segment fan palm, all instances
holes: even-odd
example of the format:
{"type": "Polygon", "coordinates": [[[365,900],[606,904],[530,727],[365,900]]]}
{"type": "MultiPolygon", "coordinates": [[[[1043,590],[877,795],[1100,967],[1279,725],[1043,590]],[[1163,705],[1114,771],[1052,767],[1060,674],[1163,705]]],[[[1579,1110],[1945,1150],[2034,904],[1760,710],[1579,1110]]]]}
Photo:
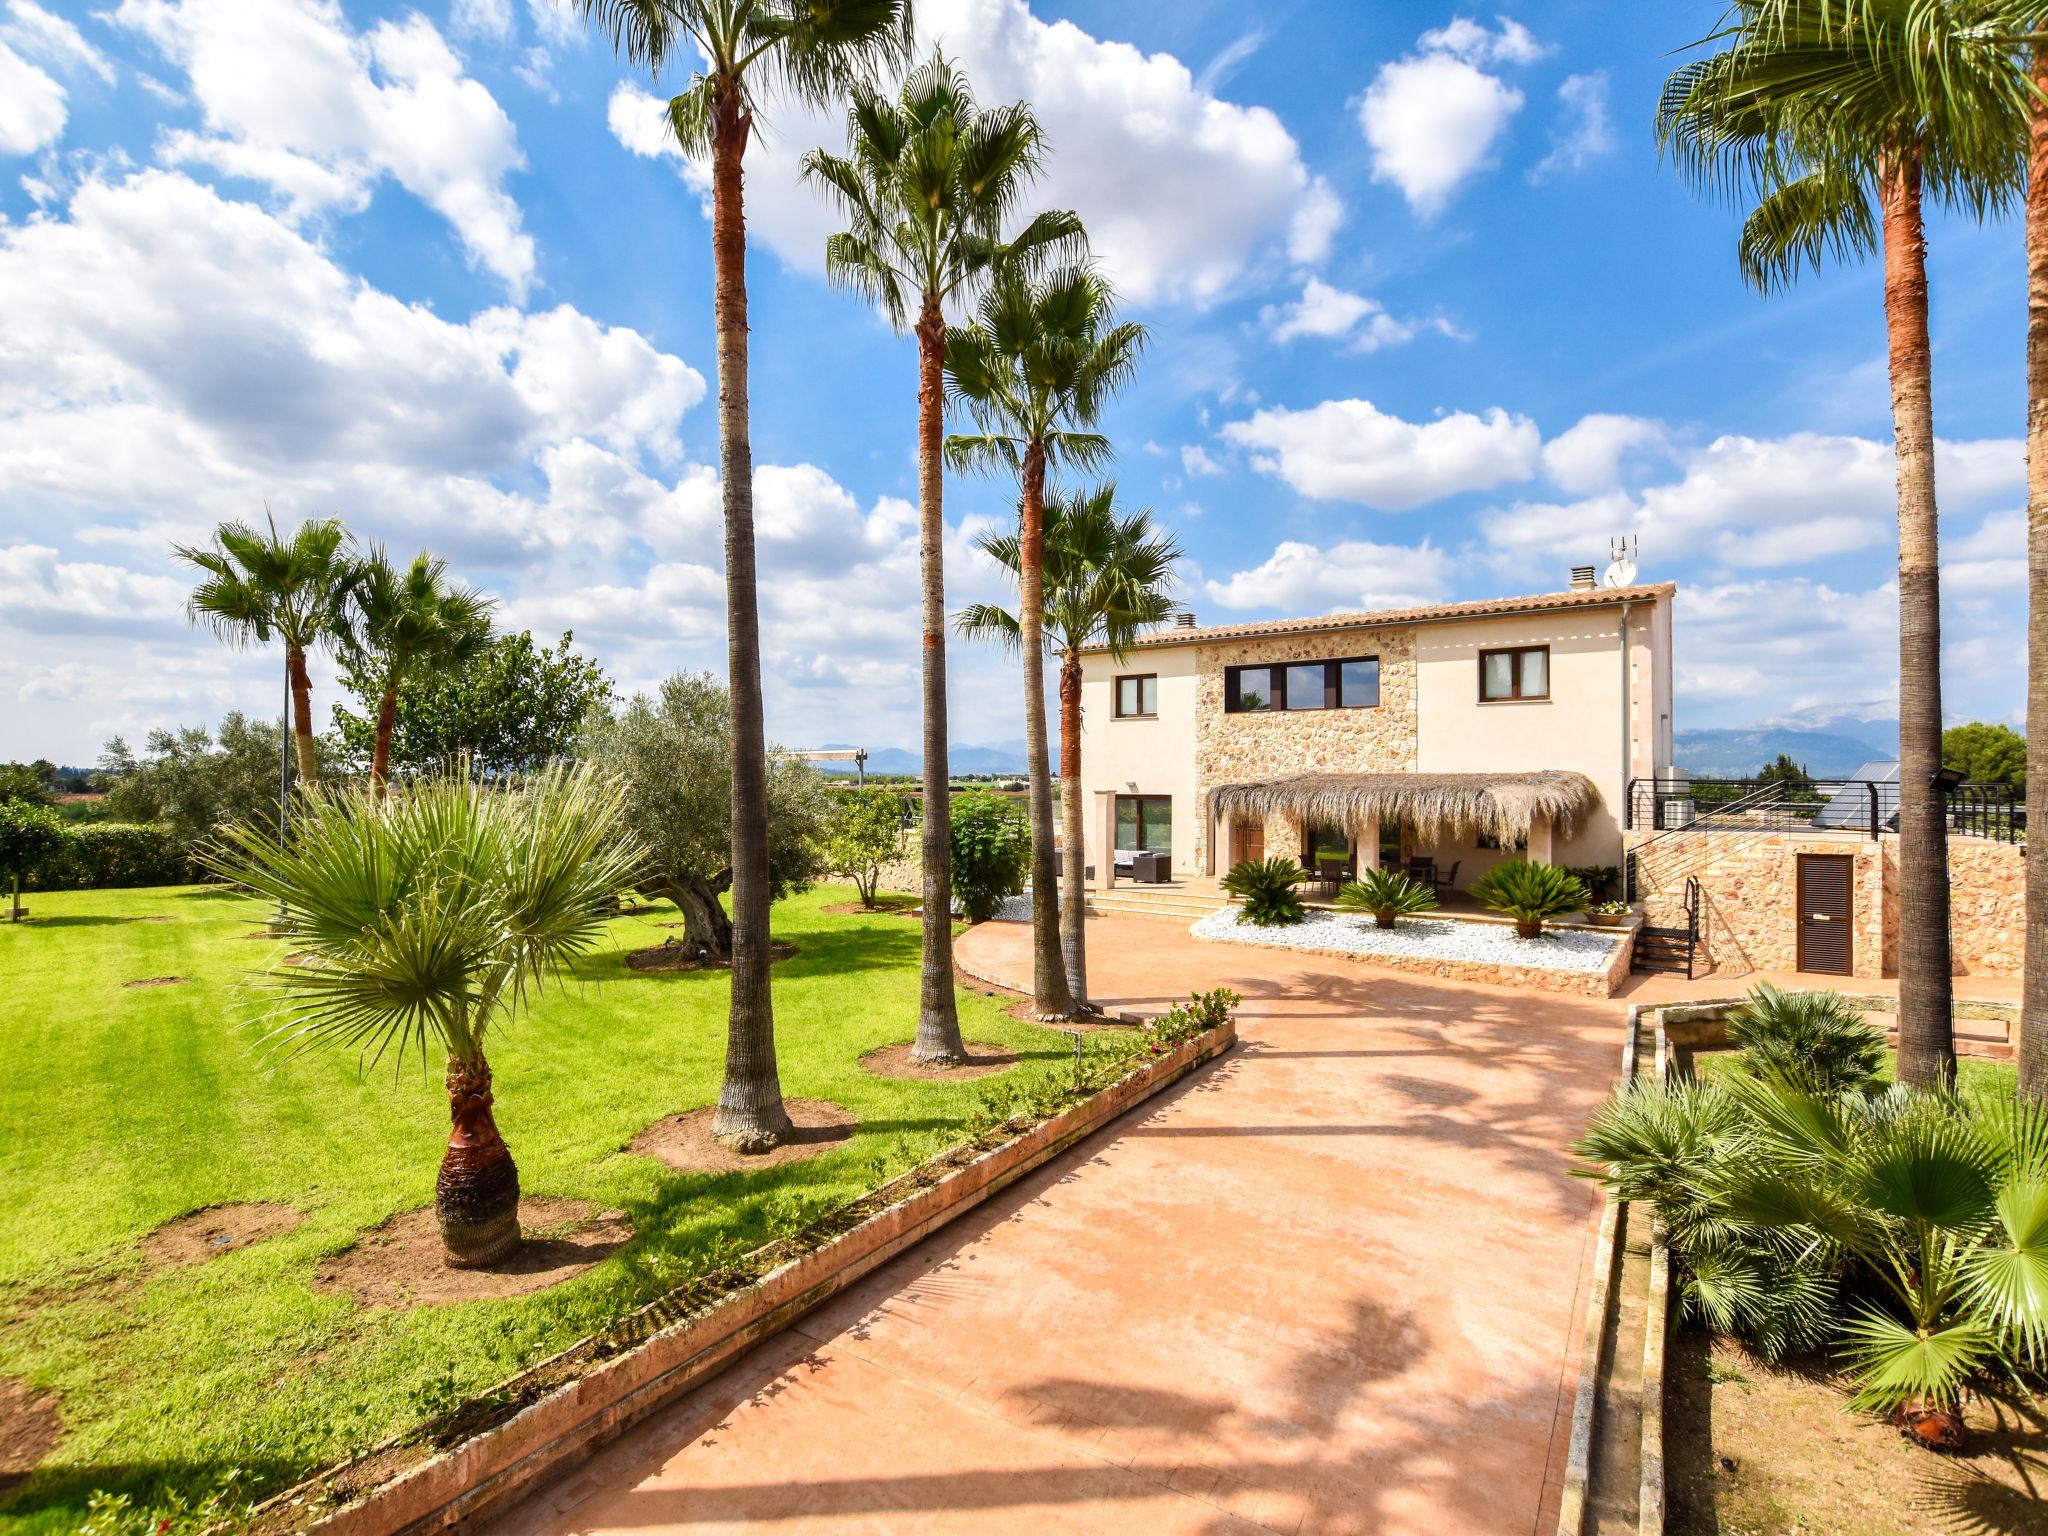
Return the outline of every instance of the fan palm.
{"type": "Polygon", "coordinates": [[[359,569],[347,531],[337,519],[308,520],[286,537],[270,517],[264,530],[235,520],[219,526],[209,547],[176,545],[174,555],[202,577],[187,603],[187,616],[238,648],[282,640],[292,719],[290,726],[299,781],[309,786],[318,779],[317,751],[312,723],[308,654],[337,641],[345,627],[345,604],[359,569]]]}
{"type": "Polygon", "coordinates": [[[256,827],[231,826],[202,858],[221,875],[282,904],[281,934],[297,952],[267,975],[277,1000],[268,1038],[285,1048],[348,1047],[371,1066],[388,1054],[444,1049],[452,1129],[436,1184],[436,1205],[448,1264],[468,1268],[497,1262],[519,1243],[517,1170],[495,1123],[487,1042],[498,1023],[509,1023],[543,985],[599,940],[620,888],[631,882],[639,850],[619,834],[623,792],[587,769],[550,769],[518,790],[489,789],[456,776],[421,781],[384,797],[367,788],[315,796],[287,847],[256,827]]]}
{"type": "MultiPolygon", "coordinates": [[[[1089,646],[1102,646],[1120,663],[1141,631],[1165,622],[1176,612],[1174,567],[1182,551],[1145,509],[1123,514],[1116,506],[1114,482],[1086,492],[1048,495],[1044,506],[1043,617],[1045,645],[1060,656],[1060,760],[1064,896],[1060,916],[1060,940],[1069,988],[1077,1004],[1086,1001],[1084,807],[1081,794],[1081,651],[1089,646]]],[[[976,604],[964,609],[957,621],[962,634],[1018,648],[1022,631],[1020,617],[996,605],[976,604]]],[[[1022,565],[1021,538],[1013,533],[984,535],[976,545],[1016,577],[1022,565]]]]}
{"type": "Polygon", "coordinates": [[[948,438],[947,456],[958,468],[1012,473],[1020,485],[1018,644],[1023,664],[1032,848],[1034,1011],[1045,1020],[1070,1017],[1086,1004],[1068,986],[1059,941],[1043,672],[1045,501],[1048,472],[1055,467],[1095,468],[1112,457],[1107,439],[1092,430],[1109,398],[1130,379],[1146,339],[1143,326],[1113,322],[1114,296],[1105,279],[1084,264],[1039,274],[1005,273],[986,288],[970,324],[948,328],[945,369],[952,392],[965,403],[981,431],[948,438]]]}
{"type": "Polygon", "coordinates": [[[1741,1050],[1740,1062],[1751,1075],[1785,1080],[1816,1094],[1867,1090],[1880,1078],[1888,1048],[1884,1034],[1866,1021],[1838,992],[1785,992],[1765,983],[1755,987],[1742,1005],[1728,1013],[1725,1022],[1730,1041],[1741,1050]]]}
{"type": "Polygon", "coordinates": [[[814,149],[803,162],[807,178],[823,186],[841,207],[851,226],[826,242],[827,272],[833,281],[864,296],[917,342],[920,563],[922,576],[923,840],[923,965],[915,1059],[958,1063],[967,1059],[958,1024],[953,975],[943,549],[944,310],[998,269],[1044,257],[1081,239],[1079,221],[1070,213],[1041,213],[1006,243],[1001,228],[1041,165],[1042,135],[1034,115],[1024,103],[989,109],[977,106],[966,79],[938,52],[910,74],[893,101],[862,81],[853,85],[845,157],[814,149]]]}
{"type": "Polygon", "coordinates": [[[910,0],[576,0],[576,4],[630,61],[656,74],[680,58],[695,69],[687,87],[667,104],[670,127],[685,154],[710,160],[728,644],[734,735],[732,778],[733,963],[725,1074],[713,1130],[721,1141],[742,1152],[767,1152],[791,1131],[776,1064],[768,947],[770,898],[767,796],[749,418],[743,159],[760,110],[778,93],[801,104],[818,104],[843,96],[855,81],[907,57],[914,32],[910,0]]]}
{"type": "Polygon", "coordinates": [[[422,552],[401,572],[379,546],[364,561],[350,595],[341,644],[361,659],[365,670],[382,684],[371,768],[371,782],[380,787],[386,784],[400,687],[408,671],[422,663],[458,663],[476,655],[490,640],[490,619],[496,601],[468,588],[448,585],[445,561],[422,552]]]}
{"type": "Polygon", "coordinates": [[[1999,66],[2011,47],[1985,31],[1985,6],[1964,0],[1739,0],[1710,41],[1720,49],[1679,69],[1665,84],[1658,115],[1660,138],[1690,180],[1756,201],[1742,231],[1738,253],[1745,278],[1766,293],[1789,284],[1808,266],[1882,252],[1898,476],[1901,820],[1900,1079],[1923,1086],[1954,1080],[1945,804],[1939,788],[1941,718],[1938,560],[1923,195],[1984,210],[2009,200],[2020,184],[2026,110],[2023,92],[1998,85],[1999,66]]]}

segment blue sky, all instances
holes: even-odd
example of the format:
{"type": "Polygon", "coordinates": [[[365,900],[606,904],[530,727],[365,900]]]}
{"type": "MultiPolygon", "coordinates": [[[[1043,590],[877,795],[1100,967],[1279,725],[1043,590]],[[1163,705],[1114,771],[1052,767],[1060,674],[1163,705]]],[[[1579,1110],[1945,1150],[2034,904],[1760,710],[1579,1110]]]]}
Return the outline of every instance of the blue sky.
{"type": "MultiPolygon", "coordinates": [[[[1679,726],[1885,717],[1896,693],[1888,399],[1877,271],[1835,271],[1768,302],[1742,288],[1731,259],[1736,217],[1660,167],[1649,124],[1659,81],[1718,8],[1523,2],[1480,10],[1425,4],[924,0],[918,14],[989,99],[1031,98],[1055,146],[1036,202],[1081,211],[1102,262],[1153,341],[1137,383],[1109,414],[1124,499],[1156,509],[1187,548],[1186,601],[1210,622],[1551,589],[1634,532],[1647,578],[1678,580],[1679,726]]],[[[0,0],[0,754],[89,761],[109,734],[271,708],[273,660],[232,654],[185,626],[170,548],[229,516],[342,514],[365,538],[440,551],[523,625],[576,638],[630,686],[723,661],[708,233],[700,171],[668,152],[650,112],[679,83],[641,80],[550,0],[437,0],[425,8],[316,0],[0,0]]],[[[789,744],[917,739],[912,348],[819,271],[831,214],[794,180],[795,157],[838,134],[838,112],[780,111],[750,160],[753,400],[771,735],[789,744]]],[[[1951,716],[2017,720],[2023,691],[2022,291],[2018,229],[1937,219],[1932,234],[1951,716]]],[[[1014,668],[956,645],[953,737],[972,743],[1020,735],[1014,668]]],[[[951,591],[962,602],[1000,591],[970,541],[1007,514],[1002,485],[950,481],[951,591]]]]}

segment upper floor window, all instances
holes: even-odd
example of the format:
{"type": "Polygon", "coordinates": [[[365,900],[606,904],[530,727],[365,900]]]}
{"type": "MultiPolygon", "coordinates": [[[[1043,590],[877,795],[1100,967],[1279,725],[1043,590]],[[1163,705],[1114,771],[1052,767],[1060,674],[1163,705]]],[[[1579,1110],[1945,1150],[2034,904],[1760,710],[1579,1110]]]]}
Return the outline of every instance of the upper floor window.
{"type": "Polygon", "coordinates": [[[1549,646],[1542,646],[1480,651],[1479,656],[1479,697],[1482,702],[1516,700],[1539,700],[1549,698],[1549,646]]]}
{"type": "Polygon", "coordinates": [[[1155,674],[1118,676],[1115,680],[1114,715],[1118,719],[1155,718],[1158,712],[1158,679],[1155,674]]]}
{"type": "Polygon", "coordinates": [[[1376,656],[1270,665],[1229,667],[1225,669],[1225,707],[1227,712],[1293,711],[1321,709],[1375,707],[1379,702],[1379,663],[1376,656]]]}

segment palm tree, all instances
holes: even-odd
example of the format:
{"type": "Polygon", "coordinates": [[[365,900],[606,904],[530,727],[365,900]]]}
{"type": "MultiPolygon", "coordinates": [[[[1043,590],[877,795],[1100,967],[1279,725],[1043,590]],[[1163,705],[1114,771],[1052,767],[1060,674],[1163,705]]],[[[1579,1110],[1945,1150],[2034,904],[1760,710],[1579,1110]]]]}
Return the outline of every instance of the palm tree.
{"type": "Polygon", "coordinates": [[[223,876],[283,905],[282,935],[296,952],[266,977],[279,1001],[268,1039],[289,1048],[349,1047],[371,1066],[389,1052],[444,1048],[452,1129],[436,1185],[436,1205],[448,1264],[471,1268],[498,1262],[520,1242],[518,1172],[493,1119],[492,1073],[484,1050],[494,1025],[510,1022],[534,993],[598,940],[640,854],[619,832],[623,791],[587,769],[550,769],[516,790],[485,788],[460,775],[422,781],[386,797],[369,787],[313,797],[289,847],[252,826],[231,826],[202,860],[223,876]]]}
{"type": "Polygon", "coordinates": [[[174,555],[202,574],[186,606],[193,623],[205,622],[220,638],[239,648],[280,639],[284,644],[287,688],[292,708],[291,730],[299,780],[310,787],[318,775],[307,657],[313,649],[334,644],[345,629],[345,603],[359,572],[349,536],[338,519],[308,520],[287,537],[279,533],[274,518],[267,518],[267,532],[235,520],[219,526],[209,547],[175,546],[174,555]]]}
{"type": "Polygon", "coordinates": [[[421,663],[456,664],[477,655],[490,640],[490,620],[496,601],[468,588],[448,585],[445,562],[422,551],[403,572],[393,565],[382,548],[374,546],[352,587],[341,643],[382,686],[371,768],[371,783],[380,787],[387,782],[399,691],[405,675],[421,663]]]}
{"type": "Polygon", "coordinates": [[[742,170],[757,111],[779,91],[800,104],[819,104],[846,94],[854,81],[907,58],[914,30],[910,0],[576,0],[577,8],[608,35],[615,49],[656,75],[680,56],[695,67],[688,87],[668,103],[669,124],[685,154],[710,159],[729,670],[734,729],[732,787],[733,953],[726,1067],[713,1133],[737,1151],[766,1152],[791,1131],[777,1072],[770,984],[767,794],[748,408],[748,322],[742,170]]]}
{"type": "MultiPolygon", "coordinates": [[[[1081,651],[1092,646],[1106,647],[1114,661],[1121,662],[1141,631],[1168,621],[1176,613],[1174,567],[1182,551],[1146,510],[1119,512],[1114,482],[1072,495],[1049,494],[1045,502],[1043,568],[1045,645],[1061,659],[1059,678],[1064,898],[1060,915],[1060,940],[1069,988],[1077,1004],[1087,1000],[1084,925],[1085,883],[1084,808],[1081,796],[1081,651]]],[[[963,610],[957,622],[964,636],[995,640],[1014,650],[1022,642],[1019,617],[995,605],[975,604],[963,610]]],[[[1021,539],[1016,533],[985,535],[976,545],[1014,575],[1021,575],[1021,539]]]]}
{"type": "Polygon", "coordinates": [[[1741,233],[1740,260],[1745,279],[1767,294],[1790,284],[1808,266],[1882,252],[1898,479],[1900,655],[1900,1081],[1925,1087],[1955,1077],[1945,798],[1938,785],[1941,727],[1939,586],[1923,194],[1983,210],[2007,201],[2019,183],[2025,108],[2012,93],[1980,88],[2007,45],[1987,36],[1960,7],[1915,0],[1740,0],[1713,41],[1722,49],[1681,68],[1666,82],[1657,115],[1661,140],[1690,179],[1756,201],[1741,233]]]}
{"type": "Polygon", "coordinates": [[[827,242],[827,270],[834,282],[861,294],[884,312],[897,332],[911,331],[918,345],[918,428],[923,704],[923,969],[914,1060],[965,1062],[954,994],[943,552],[944,309],[999,268],[1025,263],[1081,240],[1079,221],[1070,213],[1042,213],[1006,243],[1001,228],[1040,166],[1042,134],[1028,105],[980,109],[964,77],[937,51],[910,74],[893,102],[865,83],[856,83],[848,116],[848,156],[814,150],[804,159],[805,176],[828,189],[852,226],[827,242]]]}
{"type": "Polygon", "coordinates": [[[1018,645],[1023,663],[1032,847],[1034,950],[1034,1011],[1045,1020],[1065,1019],[1086,1006],[1069,988],[1060,952],[1043,675],[1044,563],[1044,502],[1048,470],[1061,465],[1090,470],[1112,457],[1107,439],[1092,429],[1108,399],[1131,377],[1147,335],[1137,323],[1112,323],[1114,296],[1107,282],[1086,264],[1035,275],[1008,272],[989,285],[979,301],[974,322],[947,330],[946,371],[952,391],[965,402],[981,432],[948,438],[946,454],[957,467],[1014,473],[1020,486],[1018,645]]]}

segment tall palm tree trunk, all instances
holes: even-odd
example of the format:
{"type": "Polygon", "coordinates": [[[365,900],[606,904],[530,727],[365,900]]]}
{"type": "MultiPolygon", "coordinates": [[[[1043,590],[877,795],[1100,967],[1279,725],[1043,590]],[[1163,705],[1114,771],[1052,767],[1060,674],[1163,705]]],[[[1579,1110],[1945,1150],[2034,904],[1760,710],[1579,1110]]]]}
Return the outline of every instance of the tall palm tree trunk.
{"type": "MultiPolygon", "coordinates": [[[[1060,939],[1068,983],[1075,1003],[1083,1009],[1088,1005],[1085,947],[1085,911],[1086,889],[1084,833],[1085,810],[1081,787],[1081,665],[1077,651],[1066,649],[1062,654],[1059,688],[1061,715],[1061,786],[1062,854],[1064,903],[1060,916],[1060,939]]],[[[1111,857],[1113,852],[1104,849],[1103,857],[1111,857]]]]}
{"type": "Polygon", "coordinates": [[[919,1020],[911,1057],[918,1061],[960,1063],[967,1059],[957,1017],[952,947],[948,709],[946,681],[942,432],[944,413],[943,361],[945,322],[937,293],[927,293],[916,329],[919,357],[918,424],[923,714],[922,949],[919,1020]]]}
{"type": "Polygon", "coordinates": [[[302,785],[310,786],[318,780],[317,751],[311,717],[310,678],[304,647],[290,644],[287,648],[287,668],[293,708],[293,741],[297,778],[302,785]]]}
{"type": "Polygon", "coordinates": [[[446,1075],[452,1128],[436,1184],[436,1211],[448,1266],[462,1268],[483,1267],[499,1261],[517,1247],[521,1237],[518,1212],[520,1190],[517,1169],[493,1119],[492,1073],[481,1050],[466,1060],[450,1055],[446,1075]]]}
{"type": "Polygon", "coordinates": [[[2028,274],[2028,640],[2027,741],[2028,745],[2026,877],[2026,926],[2021,1034],[2018,1044],[2018,1071],[2023,1093],[2048,1099],[2048,836],[2041,830],[2048,827],[2048,43],[2036,43],[2031,71],[2037,95],[2031,118],[2025,228],[2028,274]]]}
{"type": "Polygon", "coordinates": [[[388,677],[381,697],[376,725],[371,774],[372,784],[381,791],[388,781],[391,745],[394,732],[399,680],[395,674],[388,677]]]}
{"type": "Polygon", "coordinates": [[[1043,609],[1043,497],[1047,466],[1044,442],[1033,438],[1024,455],[1021,494],[1019,635],[1023,661],[1028,765],[1028,804],[1032,841],[1031,862],[1034,974],[1034,1012],[1043,1020],[1072,1018],[1076,1010],[1060,951],[1044,682],[1043,609]]]}
{"type": "Polygon", "coordinates": [[[1897,463],[1899,547],[1901,833],[1899,892],[1899,1081],[1924,1088],[1952,1082],[1955,1075],[1945,798],[1932,780],[1940,765],[1942,727],[1938,551],[1927,283],[1920,164],[1916,153],[1893,151],[1883,173],[1884,282],[1897,463]]]}
{"type": "Polygon", "coordinates": [[[738,1152],[764,1152],[779,1144],[791,1129],[779,1084],[770,985],[767,802],[748,406],[748,338],[742,160],[751,126],[734,81],[721,84],[713,106],[713,233],[721,453],[733,755],[731,783],[733,951],[726,1065],[713,1134],[738,1152]]]}

